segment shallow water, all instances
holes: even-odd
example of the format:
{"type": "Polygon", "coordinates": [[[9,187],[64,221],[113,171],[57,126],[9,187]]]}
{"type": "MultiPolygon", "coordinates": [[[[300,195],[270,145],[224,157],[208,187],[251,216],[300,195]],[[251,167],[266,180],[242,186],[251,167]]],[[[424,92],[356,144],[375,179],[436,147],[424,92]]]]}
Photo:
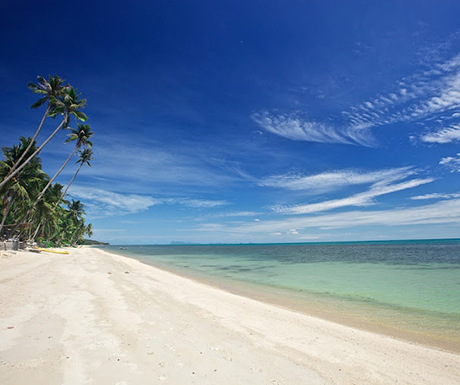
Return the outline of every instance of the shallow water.
{"type": "Polygon", "coordinates": [[[460,240],[385,242],[313,244],[240,245],[129,246],[125,251],[110,245],[107,250],[135,258],[147,263],[166,268],[213,283],[224,283],[226,287],[239,286],[247,291],[261,289],[278,297],[278,303],[288,302],[295,307],[308,309],[309,305],[392,329],[419,335],[421,340],[432,339],[433,344],[460,350],[460,240]]]}

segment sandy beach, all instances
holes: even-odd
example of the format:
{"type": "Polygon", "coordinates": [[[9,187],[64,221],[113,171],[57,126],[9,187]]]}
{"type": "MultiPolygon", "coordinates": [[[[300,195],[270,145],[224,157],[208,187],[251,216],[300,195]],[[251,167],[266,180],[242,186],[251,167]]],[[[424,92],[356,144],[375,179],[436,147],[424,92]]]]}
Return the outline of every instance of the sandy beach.
{"type": "Polygon", "coordinates": [[[0,383],[6,385],[43,384],[200,384],[460,384],[460,355],[342,325],[240,296],[143,264],[138,261],[91,248],[70,249],[70,255],[23,252],[4,253],[0,259],[0,383]]]}

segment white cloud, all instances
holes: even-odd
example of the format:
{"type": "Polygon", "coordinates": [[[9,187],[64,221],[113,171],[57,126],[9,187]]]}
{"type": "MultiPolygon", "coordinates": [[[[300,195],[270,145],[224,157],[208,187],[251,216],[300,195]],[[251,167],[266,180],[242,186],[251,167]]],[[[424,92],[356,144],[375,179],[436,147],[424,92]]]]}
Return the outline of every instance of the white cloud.
{"type": "Polygon", "coordinates": [[[397,180],[402,180],[416,173],[411,167],[396,168],[373,171],[346,170],[339,170],[313,175],[306,176],[298,175],[281,175],[269,177],[260,181],[259,186],[267,187],[282,188],[290,190],[318,192],[322,192],[336,190],[348,186],[376,183],[381,184],[387,184],[397,180]]]}
{"type": "Polygon", "coordinates": [[[412,200],[419,200],[438,199],[445,199],[460,198],[460,193],[445,194],[441,193],[430,193],[432,194],[427,194],[416,196],[409,198],[412,200]]]}
{"type": "Polygon", "coordinates": [[[453,224],[460,225],[460,199],[454,199],[437,202],[433,204],[416,207],[406,208],[397,208],[390,210],[380,210],[368,211],[358,210],[339,213],[316,215],[299,216],[278,220],[255,222],[249,222],[239,226],[221,226],[214,229],[225,233],[230,232],[233,234],[278,234],[285,233],[294,228],[299,231],[311,228],[329,229],[348,228],[360,226],[393,226],[416,225],[453,224]]]}
{"type": "Polygon", "coordinates": [[[347,130],[341,130],[326,124],[308,120],[297,113],[279,114],[271,113],[267,111],[254,114],[251,117],[254,121],[267,131],[279,136],[296,141],[304,141],[326,143],[357,144],[368,146],[372,146],[372,140],[364,130],[356,130],[347,132],[347,130]]]}
{"type": "Polygon", "coordinates": [[[149,207],[160,204],[161,201],[152,197],[136,194],[124,194],[112,192],[96,188],[82,188],[78,186],[72,186],[72,190],[69,190],[72,197],[77,197],[83,200],[85,204],[94,214],[108,216],[116,215],[131,214],[147,210],[149,207]]]}
{"type": "Polygon", "coordinates": [[[442,158],[439,164],[444,166],[450,169],[452,173],[453,172],[460,172],[460,153],[457,153],[457,157],[448,157],[442,158]]]}
{"type": "Polygon", "coordinates": [[[410,79],[403,83],[400,89],[389,94],[388,97],[380,96],[372,101],[374,102],[372,109],[369,106],[369,102],[365,102],[353,108],[349,111],[344,112],[344,115],[348,117],[352,127],[369,127],[387,125],[393,123],[418,120],[435,114],[439,114],[460,108],[460,72],[458,66],[451,69],[449,73],[441,72],[432,72],[429,77],[425,74],[416,74],[410,79]]]}
{"type": "MultiPolygon", "coordinates": [[[[433,117],[441,120],[458,118],[457,114],[460,109],[460,54],[448,60],[441,62],[431,61],[427,70],[418,72],[395,83],[391,90],[377,94],[373,97],[342,112],[343,121],[335,125],[328,124],[318,119],[312,120],[305,118],[298,112],[287,113],[283,114],[265,111],[252,115],[252,119],[267,131],[291,140],[330,143],[357,144],[372,147],[375,143],[370,131],[371,127],[383,126],[400,122],[406,122],[419,121],[433,117]]],[[[423,135],[422,140],[428,142],[446,143],[453,140],[459,140],[460,136],[456,129],[460,125],[451,129],[447,129],[437,133],[423,135]]]]}
{"type": "Polygon", "coordinates": [[[210,217],[215,218],[238,217],[251,217],[256,216],[261,214],[257,212],[247,211],[240,211],[238,212],[223,212],[215,214],[210,215],[210,217]]]}
{"type": "Polygon", "coordinates": [[[202,154],[209,149],[200,149],[198,144],[194,146],[176,145],[171,144],[161,146],[157,143],[135,138],[121,136],[116,138],[99,138],[103,144],[94,148],[95,156],[92,168],[86,168],[84,175],[100,179],[99,185],[103,185],[105,189],[112,189],[135,192],[141,189],[147,191],[156,191],[160,188],[164,188],[169,194],[174,190],[181,190],[184,186],[201,189],[205,187],[226,186],[242,179],[237,174],[223,173],[221,165],[215,165],[209,160],[213,157],[202,154]]]}
{"type": "Polygon", "coordinates": [[[84,200],[86,206],[89,208],[93,215],[102,216],[109,216],[131,214],[144,211],[155,205],[170,204],[177,204],[191,208],[206,209],[225,206],[230,203],[220,200],[207,200],[183,198],[164,198],[158,199],[147,195],[118,193],[96,188],[83,188],[78,186],[74,186],[69,190],[72,197],[77,197],[84,200]]]}
{"type": "Polygon", "coordinates": [[[278,212],[278,213],[295,215],[311,213],[330,210],[350,206],[366,206],[374,204],[373,198],[387,194],[419,186],[433,181],[433,179],[428,178],[426,179],[416,179],[396,184],[385,185],[379,184],[375,184],[366,192],[356,194],[346,198],[330,200],[322,202],[310,204],[300,205],[292,207],[274,207],[274,211],[278,212]]]}
{"type": "Polygon", "coordinates": [[[204,200],[200,199],[178,198],[169,198],[162,201],[165,203],[174,204],[178,204],[193,208],[211,208],[224,206],[229,204],[228,202],[221,200],[204,200]]]}
{"type": "Polygon", "coordinates": [[[432,143],[436,143],[443,144],[452,142],[460,140],[460,123],[444,129],[438,131],[425,134],[421,135],[421,140],[425,142],[432,143]]]}

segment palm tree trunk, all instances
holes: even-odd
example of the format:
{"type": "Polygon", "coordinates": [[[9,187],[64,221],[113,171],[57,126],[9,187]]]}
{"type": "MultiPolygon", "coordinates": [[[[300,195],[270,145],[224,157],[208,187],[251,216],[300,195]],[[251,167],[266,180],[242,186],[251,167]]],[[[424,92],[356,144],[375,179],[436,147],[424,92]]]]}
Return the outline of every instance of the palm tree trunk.
{"type": "Polygon", "coordinates": [[[0,182],[0,188],[19,172],[28,163],[37,155],[38,155],[45,145],[54,137],[64,124],[66,118],[65,116],[63,120],[60,124],[55,130],[46,140],[36,151],[13,172],[6,176],[2,182],[0,182]]]}
{"type": "Polygon", "coordinates": [[[14,200],[12,196],[10,200],[7,204],[4,210],[1,211],[5,211],[1,214],[3,214],[2,220],[0,224],[0,238],[2,238],[4,224],[13,204],[13,202],[14,200]]]}
{"type": "Polygon", "coordinates": [[[60,198],[62,200],[66,194],[70,186],[73,182],[77,175],[81,169],[83,165],[83,163],[81,163],[78,169],[71,180],[67,186],[65,190],[62,194],[60,198]]]}
{"type": "Polygon", "coordinates": [[[40,222],[35,231],[32,237],[31,241],[34,242],[35,239],[38,233],[42,226],[42,222],[40,222]]]}
{"type": "Polygon", "coordinates": [[[60,174],[76,151],[77,151],[78,147],[76,146],[67,159],[61,167],[55,174],[42,191],[38,197],[33,204],[26,213],[9,233],[9,237],[14,234],[14,233],[21,224],[26,220],[45,193],[57,177],[60,174]]]}
{"type": "Polygon", "coordinates": [[[32,139],[27,147],[15,164],[13,166],[6,177],[7,177],[18,167],[20,163],[27,153],[32,146],[40,131],[48,114],[50,110],[50,104],[48,104],[48,106],[42,119],[32,139]]]}
{"type": "Polygon", "coordinates": [[[29,214],[29,212],[27,212],[27,213],[23,215],[9,232],[6,238],[9,239],[12,237],[12,236],[16,231],[21,224],[24,223],[27,218],[27,217],[29,214]]]}

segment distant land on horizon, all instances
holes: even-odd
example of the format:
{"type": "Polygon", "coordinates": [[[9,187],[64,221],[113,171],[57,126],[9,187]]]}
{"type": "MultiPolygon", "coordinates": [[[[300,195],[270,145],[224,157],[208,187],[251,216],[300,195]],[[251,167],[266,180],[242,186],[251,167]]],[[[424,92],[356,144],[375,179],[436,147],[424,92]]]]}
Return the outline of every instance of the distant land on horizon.
{"type": "Polygon", "coordinates": [[[112,244],[100,242],[97,244],[116,246],[126,245],[131,246],[233,246],[256,245],[306,245],[329,244],[366,244],[373,243],[371,244],[380,243],[384,244],[387,243],[421,243],[426,242],[431,243],[456,242],[460,242],[460,238],[434,238],[432,239],[404,239],[382,240],[348,241],[336,241],[314,242],[290,242],[278,243],[274,242],[256,243],[199,243],[175,241],[169,243],[157,244],[129,244],[125,243],[121,244],[112,244]]]}

